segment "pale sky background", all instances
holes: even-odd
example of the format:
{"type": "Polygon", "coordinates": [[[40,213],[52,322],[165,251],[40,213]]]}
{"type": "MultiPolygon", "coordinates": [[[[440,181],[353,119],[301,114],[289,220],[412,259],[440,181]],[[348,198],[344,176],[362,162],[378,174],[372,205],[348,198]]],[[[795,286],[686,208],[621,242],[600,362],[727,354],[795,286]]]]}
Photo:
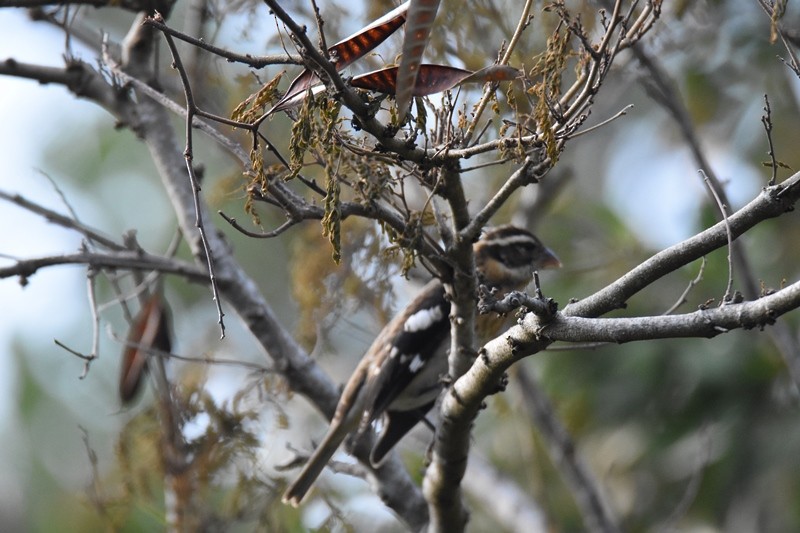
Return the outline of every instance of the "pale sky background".
{"type": "MultiPolygon", "coordinates": [[[[4,192],[17,193],[31,199],[36,199],[51,208],[61,210],[62,205],[52,187],[37,169],[42,168],[42,149],[53,137],[64,134],[59,129],[71,123],[71,132],[79,131],[82,124],[89,124],[104,112],[91,104],[79,102],[62,87],[42,86],[35,82],[0,75],[0,158],[3,162],[3,169],[0,173],[0,187],[4,192]]],[[[70,303],[85,297],[76,281],[83,277],[78,268],[59,269],[55,268],[35,275],[24,290],[15,279],[0,280],[0,299],[3,303],[3,318],[0,322],[0,346],[4,347],[0,365],[0,424],[9,423],[8,400],[15,392],[8,349],[12,335],[17,335],[22,341],[47,335],[45,328],[60,326],[58,317],[70,315],[70,303]]],[[[3,201],[0,205],[0,227],[2,231],[0,253],[18,257],[29,257],[74,249],[81,241],[75,234],[45,223],[43,219],[3,201]]],[[[0,59],[11,57],[19,61],[57,66],[63,63],[60,52],[63,47],[63,39],[57,31],[30,23],[21,11],[4,10],[0,10],[0,59]]],[[[7,265],[9,260],[0,258],[7,265]]]]}

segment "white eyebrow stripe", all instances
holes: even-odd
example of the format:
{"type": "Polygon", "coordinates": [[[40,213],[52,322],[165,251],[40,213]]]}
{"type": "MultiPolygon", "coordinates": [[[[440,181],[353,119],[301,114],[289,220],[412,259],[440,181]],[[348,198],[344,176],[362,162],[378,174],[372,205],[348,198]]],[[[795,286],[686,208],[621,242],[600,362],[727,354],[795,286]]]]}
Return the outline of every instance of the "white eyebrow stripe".
{"type": "Polygon", "coordinates": [[[421,310],[408,317],[405,322],[403,328],[405,332],[415,332],[427,329],[436,322],[442,320],[443,316],[443,311],[442,306],[437,306],[435,307],[421,310]]]}
{"type": "Polygon", "coordinates": [[[489,239],[482,242],[490,246],[507,246],[515,244],[525,244],[529,243],[533,245],[535,242],[530,236],[526,235],[512,235],[499,238],[489,239]]]}

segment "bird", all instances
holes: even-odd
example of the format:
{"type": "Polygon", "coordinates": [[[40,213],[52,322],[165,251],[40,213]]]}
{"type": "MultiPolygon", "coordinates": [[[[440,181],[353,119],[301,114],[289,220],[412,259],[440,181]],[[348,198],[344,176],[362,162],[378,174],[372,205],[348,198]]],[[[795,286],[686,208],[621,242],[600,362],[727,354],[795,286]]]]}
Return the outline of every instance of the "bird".
{"type": "MultiPolygon", "coordinates": [[[[434,404],[442,388],[442,377],[448,373],[448,340],[450,333],[450,305],[443,283],[437,278],[425,285],[416,297],[384,327],[364,355],[343,389],[328,430],[297,477],[283,494],[283,502],[295,506],[299,505],[340,445],[349,435],[358,438],[377,419],[384,417],[383,429],[371,451],[369,459],[371,466],[377,468],[398,441],[419,422],[423,420],[434,404]]],[[[500,296],[513,290],[522,290],[531,280],[535,269],[561,267],[558,257],[531,232],[512,225],[504,225],[488,229],[473,246],[478,283],[498,290],[500,296]]],[[[488,315],[481,315],[475,320],[479,338],[487,340],[495,334],[504,321],[488,315]]]]}

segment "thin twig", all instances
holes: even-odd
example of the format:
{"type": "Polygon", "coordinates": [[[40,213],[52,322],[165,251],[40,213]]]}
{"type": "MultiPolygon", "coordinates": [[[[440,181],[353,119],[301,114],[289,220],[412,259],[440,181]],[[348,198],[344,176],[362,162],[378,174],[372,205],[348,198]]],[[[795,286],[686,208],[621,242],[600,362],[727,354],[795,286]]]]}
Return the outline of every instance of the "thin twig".
{"type": "Polygon", "coordinates": [[[124,250],[124,247],[98,231],[83,224],[76,219],[68,217],[47,208],[18,194],[13,194],[0,190],[0,198],[9,202],[17,205],[33,213],[41,216],[50,222],[66,228],[74,229],[92,241],[101,244],[107,248],[114,251],[124,250]]]}
{"type": "Polygon", "coordinates": [[[460,169],[460,173],[465,174],[473,171],[491,167],[496,166],[502,165],[517,158],[514,156],[503,157],[503,158],[473,165],[469,167],[464,167],[460,169]]]}
{"type": "Polygon", "coordinates": [[[57,339],[54,339],[54,343],[61,348],[67,351],[73,355],[79,358],[84,360],[88,364],[95,358],[93,354],[84,354],[80,352],[69,347],[57,339]]]}
{"type": "Polygon", "coordinates": [[[669,315],[676,311],[678,307],[686,303],[688,294],[703,278],[706,265],[706,259],[703,255],[701,266],[696,277],[690,281],[688,285],[673,305],[662,314],[669,315]]]}
{"type": "Polygon", "coordinates": [[[230,217],[220,210],[218,214],[224,218],[228,223],[238,231],[249,237],[262,239],[273,238],[281,234],[293,226],[299,223],[299,221],[290,219],[274,230],[267,232],[255,232],[248,230],[240,225],[235,218],[230,217]]]}
{"type": "Polygon", "coordinates": [[[764,127],[769,147],[768,153],[771,161],[771,177],[768,182],[768,186],[771,186],[775,184],[777,180],[777,170],[778,164],[776,160],[775,152],[773,142],[772,133],[773,127],[771,115],[771,109],[768,96],[765,92],[764,97],[765,104],[764,109],[765,114],[760,118],[764,127]]]}
{"type": "Polygon", "coordinates": [[[319,46],[321,51],[326,59],[331,60],[324,32],[324,21],[322,17],[318,6],[316,0],[310,0],[315,14],[315,19],[317,26],[319,41],[319,46]]]}
{"type": "MultiPolygon", "coordinates": [[[[92,349],[91,353],[94,359],[99,358],[100,317],[97,306],[96,289],[95,285],[97,272],[90,266],[87,270],[87,286],[88,298],[92,320],[92,349]]],[[[84,366],[84,370],[79,379],[85,378],[88,374],[91,360],[87,360],[84,366]]]]}
{"type": "Polygon", "coordinates": [[[195,357],[177,354],[172,352],[166,352],[152,347],[148,345],[144,345],[124,339],[109,329],[108,332],[111,338],[129,348],[135,348],[143,351],[147,353],[149,357],[160,358],[165,360],[174,359],[189,363],[198,364],[205,364],[215,366],[226,366],[242,368],[256,371],[260,373],[267,374],[274,373],[274,369],[257,363],[232,359],[208,357],[195,357]]]}
{"type": "Polygon", "coordinates": [[[242,63],[257,69],[261,69],[269,65],[281,64],[295,64],[300,65],[303,61],[300,56],[284,55],[254,56],[247,54],[238,54],[210,44],[203,40],[190,36],[167,25],[162,17],[147,17],[143,22],[143,24],[153,27],[165,34],[205,50],[225,59],[229,62],[236,63],[242,63]]]}
{"type": "MultiPolygon", "coordinates": [[[[178,50],[172,37],[168,32],[164,34],[173,59],[173,63],[181,79],[185,94],[187,115],[185,128],[186,142],[184,153],[187,169],[192,186],[193,196],[195,207],[195,226],[198,230],[206,257],[213,299],[216,305],[221,338],[225,337],[224,313],[222,309],[217,280],[214,268],[214,258],[208,242],[203,220],[199,195],[201,189],[195,171],[193,161],[193,131],[192,122],[197,111],[187,73],[184,68],[178,50]]],[[[160,14],[156,14],[155,20],[163,23],[163,19],[160,14]]]]}
{"type": "Polygon", "coordinates": [[[733,282],[733,270],[734,272],[732,252],[733,246],[733,237],[728,218],[727,206],[723,202],[720,196],[704,171],[700,168],[699,172],[705,182],[712,193],[715,200],[720,211],[725,225],[728,243],[727,247],[728,253],[727,257],[728,267],[728,278],[726,286],[726,290],[722,300],[723,304],[731,302],[733,298],[732,292],[733,282]]]}
{"type": "Polygon", "coordinates": [[[774,10],[776,5],[772,2],[768,2],[765,0],[757,0],[759,4],[770,19],[773,29],[777,31],[782,43],[789,55],[791,60],[788,64],[783,58],[779,58],[800,78],[800,62],[794,50],[790,44],[784,31],[780,24],[774,18],[775,14],[774,10]]]}
{"type": "Polygon", "coordinates": [[[609,118],[604,120],[598,124],[595,125],[574,133],[570,135],[570,139],[574,139],[581,136],[596,130],[606,125],[623,116],[627,115],[627,112],[634,107],[634,104],[627,104],[624,108],[614,115],[609,118]]]}
{"type": "MultiPolygon", "coordinates": [[[[498,62],[499,65],[507,65],[524,31],[530,23],[531,19],[530,13],[534,4],[534,0],[527,0],[522,8],[516,28],[502,58],[498,62]]],[[[471,139],[485,109],[488,105],[492,95],[499,85],[496,82],[486,84],[481,99],[476,106],[473,118],[466,131],[462,142],[462,146],[469,146],[471,139]]]]}

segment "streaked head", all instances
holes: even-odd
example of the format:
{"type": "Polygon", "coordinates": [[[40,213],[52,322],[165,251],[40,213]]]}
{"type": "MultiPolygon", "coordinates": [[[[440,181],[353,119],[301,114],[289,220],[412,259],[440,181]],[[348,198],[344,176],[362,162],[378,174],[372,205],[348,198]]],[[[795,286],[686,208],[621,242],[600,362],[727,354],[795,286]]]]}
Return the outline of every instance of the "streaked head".
{"type": "Polygon", "coordinates": [[[505,225],[488,229],[474,245],[476,267],[483,284],[503,290],[521,289],[531,281],[534,270],[560,267],[561,263],[557,256],[534,235],[527,230],[511,225],[505,225]]]}

